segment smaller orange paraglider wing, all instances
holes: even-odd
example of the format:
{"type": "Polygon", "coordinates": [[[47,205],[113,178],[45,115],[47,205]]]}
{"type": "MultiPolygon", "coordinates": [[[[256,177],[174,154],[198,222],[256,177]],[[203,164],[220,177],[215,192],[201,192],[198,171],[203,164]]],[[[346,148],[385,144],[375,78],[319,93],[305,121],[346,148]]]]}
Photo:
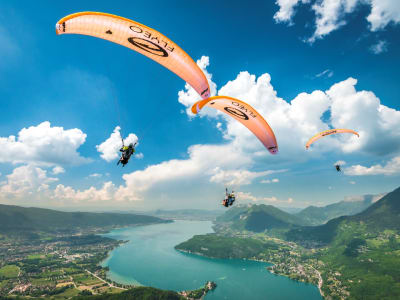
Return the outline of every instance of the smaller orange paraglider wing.
{"type": "Polygon", "coordinates": [[[307,150],[310,146],[312,144],[316,141],[326,136],[339,133],[351,133],[357,135],[359,138],[359,134],[355,131],[350,129],[330,129],[321,132],[312,137],[306,144],[306,148],[307,150]]]}
{"type": "Polygon", "coordinates": [[[245,126],[258,138],[271,154],[276,154],[278,151],[278,146],[274,132],[262,116],[252,107],[248,104],[240,100],[226,96],[216,96],[196,102],[191,109],[194,114],[196,114],[205,106],[211,107],[220,111],[234,118],[245,126]]]}

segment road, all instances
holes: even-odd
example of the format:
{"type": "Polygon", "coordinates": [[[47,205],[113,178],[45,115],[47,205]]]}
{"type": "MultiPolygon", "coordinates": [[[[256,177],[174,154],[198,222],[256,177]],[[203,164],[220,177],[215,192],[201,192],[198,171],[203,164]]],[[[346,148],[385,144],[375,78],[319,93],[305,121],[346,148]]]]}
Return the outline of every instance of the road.
{"type": "Polygon", "coordinates": [[[324,295],[321,288],[322,288],[323,282],[323,280],[320,272],[313,267],[311,266],[309,267],[313,268],[318,275],[319,279],[318,286],[321,296],[325,296],[324,295]]]}
{"type": "Polygon", "coordinates": [[[123,290],[128,290],[125,288],[123,288],[115,286],[112,284],[106,281],[100,277],[86,269],[85,270],[85,271],[94,277],[107,284],[108,284],[109,287],[115,288],[123,290]]]}

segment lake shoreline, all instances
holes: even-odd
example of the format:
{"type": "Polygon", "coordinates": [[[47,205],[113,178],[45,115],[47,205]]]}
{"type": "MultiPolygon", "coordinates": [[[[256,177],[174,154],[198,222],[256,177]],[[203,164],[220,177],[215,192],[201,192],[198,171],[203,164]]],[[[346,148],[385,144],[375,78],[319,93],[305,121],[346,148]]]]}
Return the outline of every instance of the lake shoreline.
{"type": "MultiPolygon", "coordinates": [[[[316,286],[318,289],[322,298],[325,299],[322,289],[323,282],[322,278],[318,270],[315,271],[319,274],[319,276],[320,280],[318,284],[318,285],[308,282],[305,282],[293,279],[288,276],[284,274],[279,274],[272,271],[268,269],[269,266],[265,268],[271,273],[271,274],[279,276],[283,276],[288,278],[296,282],[300,282],[310,284],[316,286]]],[[[217,257],[208,256],[198,252],[194,252],[187,250],[175,248],[176,250],[180,252],[189,254],[196,255],[212,259],[222,259],[217,257]]],[[[261,262],[271,264],[269,265],[273,266],[276,265],[272,262],[260,259],[256,259],[238,258],[221,258],[223,259],[235,259],[261,262]]]]}
{"type": "MultiPolygon", "coordinates": [[[[195,235],[213,232],[211,222],[203,221],[188,221],[174,220],[167,226],[155,226],[149,229],[149,226],[134,227],[131,232],[127,227],[104,235],[110,238],[124,241],[121,247],[117,247],[108,253],[106,258],[100,263],[104,267],[108,267],[107,278],[112,281],[119,282],[130,283],[134,281],[142,283],[144,279],[143,286],[151,286],[166,290],[173,290],[179,292],[192,290],[198,288],[200,284],[193,285],[193,279],[197,282],[204,282],[217,279],[218,289],[214,292],[206,295],[205,299],[219,299],[226,296],[230,299],[239,299],[237,295],[245,295],[250,292],[245,290],[250,286],[254,285],[256,298],[260,296],[263,290],[272,295],[280,295],[274,290],[278,287],[273,283],[278,281],[278,285],[290,287],[284,294],[281,299],[289,299],[287,295],[297,295],[296,289],[299,289],[300,294],[312,296],[304,296],[303,299],[321,299],[320,292],[316,289],[316,293],[305,286],[292,285],[295,283],[305,283],[303,282],[294,280],[286,276],[278,276],[268,277],[272,275],[280,275],[269,271],[267,267],[274,263],[260,259],[238,258],[218,258],[207,256],[201,253],[197,253],[175,248],[175,246],[195,235]],[[167,272],[181,273],[183,264],[179,260],[190,261],[186,265],[190,265],[196,272],[189,272],[187,276],[183,275],[184,279],[180,278],[164,278],[157,283],[157,278],[152,278],[159,276],[163,273],[159,269],[159,264],[146,266],[144,270],[140,265],[145,264],[147,259],[153,260],[153,253],[146,251],[149,237],[148,232],[156,232],[156,240],[161,239],[168,240],[169,246],[160,252],[166,251],[175,257],[179,262],[170,267],[167,272]],[[185,232],[184,237],[177,237],[180,239],[172,243],[165,235],[172,234],[176,234],[175,230],[185,232]],[[210,274],[214,274],[204,280],[198,270],[209,269],[208,265],[212,266],[210,270],[207,270],[210,274]],[[240,278],[238,282],[234,280],[244,271],[248,274],[247,283],[240,278]],[[212,268],[226,268],[225,265],[229,268],[222,274],[218,271],[211,273],[212,268]],[[198,232],[187,234],[187,232],[193,231],[192,227],[205,228],[198,232]],[[264,279],[254,273],[257,269],[260,274],[271,274],[264,279]],[[263,265],[246,264],[240,263],[245,261],[262,263],[263,265]],[[126,264],[128,264],[135,273],[129,273],[126,264]],[[179,253],[193,255],[182,257],[179,253]],[[278,278],[288,278],[291,283],[278,278]],[[182,281],[192,280],[192,283],[182,283],[182,281]],[[142,233],[145,233],[145,239],[140,238],[142,233]],[[142,258],[138,258],[136,254],[138,251],[142,258]],[[272,284],[272,288],[267,290],[267,286],[272,284]],[[225,262],[222,260],[229,260],[233,263],[225,262]],[[150,277],[145,276],[148,273],[152,273],[150,277]],[[134,257],[140,261],[134,262],[134,257]],[[200,257],[206,258],[206,260],[198,259],[200,257]],[[128,242],[134,242],[131,246],[128,242]],[[225,281],[227,274],[229,279],[225,281]],[[144,250],[142,245],[144,242],[144,250]],[[124,256],[128,253],[128,257],[124,256]],[[236,267],[237,271],[233,271],[236,267]],[[239,287],[243,284],[243,288],[239,287]],[[318,293],[319,297],[315,297],[318,293]]],[[[151,252],[160,247],[151,245],[151,252]]],[[[156,251],[154,258],[156,261],[158,253],[156,251]]]]}

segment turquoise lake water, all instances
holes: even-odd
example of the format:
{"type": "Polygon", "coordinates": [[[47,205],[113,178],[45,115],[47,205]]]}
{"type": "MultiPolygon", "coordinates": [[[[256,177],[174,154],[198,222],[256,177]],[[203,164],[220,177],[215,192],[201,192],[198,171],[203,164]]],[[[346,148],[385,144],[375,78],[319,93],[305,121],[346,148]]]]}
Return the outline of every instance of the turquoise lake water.
{"type": "Polygon", "coordinates": [[[110,256],[103,262],[103,266],[110,266],[109,277],[114,281],[125,284],[139,284],[163,289],[179,291],[199,288],[203,286],[205,282],[209,280],[217,283],[217,288],[206,296],[205,300],[224,299],[240,300],[245,299],[265,299],[290,300],[295,299],[318,300],[322,299],[316,286],[296,282],[282,276],[273,275],[266,270],[267,263],[251,261],[224,259],[212,259],[190,254],[182,253],[174,249],[174,246],[190,238],[194,235],[213,232],[211,222],[201,221],[176,221],[172,223],[120,229],[115,230],[103,236],[129,241],[111,252],[110,256]]]}

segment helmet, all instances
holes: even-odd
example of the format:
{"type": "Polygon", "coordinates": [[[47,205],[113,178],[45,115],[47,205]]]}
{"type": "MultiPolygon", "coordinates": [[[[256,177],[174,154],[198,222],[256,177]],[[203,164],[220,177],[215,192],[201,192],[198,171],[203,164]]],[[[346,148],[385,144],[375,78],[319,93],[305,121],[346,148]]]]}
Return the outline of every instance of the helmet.
{"type": "Polygon", "coordinates": [[[133,143],[130,143],[129,146],[131,148],[133,148],[133,143]]]}

